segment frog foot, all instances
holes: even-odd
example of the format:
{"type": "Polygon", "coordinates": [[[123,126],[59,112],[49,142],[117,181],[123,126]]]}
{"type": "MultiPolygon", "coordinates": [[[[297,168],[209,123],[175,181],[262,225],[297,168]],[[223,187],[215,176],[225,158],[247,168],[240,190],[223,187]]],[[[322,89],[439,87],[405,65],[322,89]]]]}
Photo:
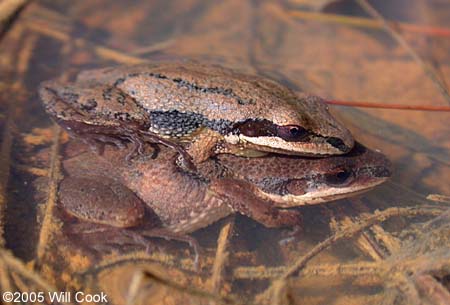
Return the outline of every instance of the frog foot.
{"type": "Polygon", "coordinates": [[[104,148],[105,144],[112,144],[116,146],[121,149],[125,148],[126,146],[123,140],[119,138],[114,137],[102,134],[89,134],[82,138],[85,143],[88,144],[93,151],[100,155],[102,155],[104,151],[104,148]]]}
{"type": "Polygon", "coordinates": [[[139,232],[139,235],[154,238],[162,238],[168,240],[174,240],[186,243],[193,249],[194,253],[194,267],[197,272],[199,269],[200,247],[196,239],[188,235],[171,231],[169,229],[161,228],[154,228],[149,230],[139,232]]]}
{"type": "Polygon", "coordinates": [[[180,166],[186,171],[195,173],[197,172],[197,168],[194,163],[192,158],[183,146],[166,139],[162,138],[161,137],[150,132],[140,131],[141,136],[144,140],[152,143],[161,144],[168,147],[173,149],[179,153],[181,158],[181,162],[180,166]]]}
{"type": "MultiPolygon", "coordinates": [[[[141,137],[135,134],[129,133],[125,138],[131,142],[133,146],[133,147],[130,152],[126,155],[125,160],[129,163],[130,163],[132,159],[138,156],[144,156],[146,155],[144,147],[144,142],[141,137]]],[[[154,143],[150,143],[151,147],[152,146],[153,150],[150,157],[154,160],[156,158],[159,152],[159,147],[154,143]]]]}
{"type": "Polygon", "coordinates": [[[131,229],[119,228],[106,225],[97,224],[93,223],[76,221],[69,224],[67,223],[64,224],[64,235],[73,243],[95,257],[100,258],[106,253],[112,253],[126,248],[123,246],[143,246],[147,251],[154,246],[147,240],[131,229]]]}

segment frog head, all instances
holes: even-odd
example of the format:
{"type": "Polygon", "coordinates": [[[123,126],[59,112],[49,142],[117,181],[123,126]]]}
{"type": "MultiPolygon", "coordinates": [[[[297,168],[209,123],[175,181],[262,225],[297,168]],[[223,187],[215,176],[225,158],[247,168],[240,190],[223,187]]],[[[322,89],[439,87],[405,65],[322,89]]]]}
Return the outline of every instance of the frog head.
{"type": "Polygon", "coordinates": [[[306,155],[329,155],[344,154],[350,151],[354,144],[354,140],[349,130],[336,120],[330,113],[327,105],[322,99],[316,96],[304,95],[289,99],[285,98],[286,103],[284,103],[278,107],[274,104],[269,108],[260,110],[259,118],[252,118],[243,120],[234,125],[233,135],[229,135],[226,139],[239,143],[250,149],[287,154],[306,155]]]}
{"type": "Polygon", "coordinates": [[[226,156],[221,156],[223,163],[233,170],[238,176],[243,177],[257,187],[257,196],[263,199],[269,199],[279,207],[289,207],[321,203],[330,201],[364,192],[387,180],[391,174],[391,165],[388,159],[382,154],[366,148],[357,142],[349,154],[338,156],[332,156],[325,158],[307,158],[295,156],[280,156],[270,155],[260,158],[233,158],[226,156]]]}

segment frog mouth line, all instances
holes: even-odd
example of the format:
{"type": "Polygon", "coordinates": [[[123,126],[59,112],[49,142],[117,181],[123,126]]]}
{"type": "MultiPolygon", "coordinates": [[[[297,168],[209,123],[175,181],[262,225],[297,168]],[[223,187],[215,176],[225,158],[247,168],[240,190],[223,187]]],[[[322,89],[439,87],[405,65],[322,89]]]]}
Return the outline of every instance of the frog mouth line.
{"type": "Polygon", "coordinates": [[[283,195],[273,194],[260,191],[260,195],[273,201],[276,203],[276,207],[281,208],[286,208],[318,204],[323,203],[358,195],[366,192],[378,185],[386,181],[389,177],[385,177],[381,178],[377,178],[376,180],[366,184],[357,186],[353,185],[348,187],[340,188],[329,188],[326,190],[319,190],[300,195],[295,195],[291,194],[283,195]]]}

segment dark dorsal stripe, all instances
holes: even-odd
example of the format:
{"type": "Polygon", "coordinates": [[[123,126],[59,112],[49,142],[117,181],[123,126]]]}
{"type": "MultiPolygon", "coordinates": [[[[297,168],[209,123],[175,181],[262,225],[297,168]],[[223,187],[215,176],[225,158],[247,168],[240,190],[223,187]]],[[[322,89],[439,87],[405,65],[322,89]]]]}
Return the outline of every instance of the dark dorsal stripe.
{"type": "MultiPolygon", "coordinates": [[[[243,105],[251,104],[255,104],[254,99],[246,99],[242,98],[235,94],[231,88],[211,87],[206,87],[200,86],[194,83],[189,82],[180,78],[170,78],[166,76],[159,73],[145,72],[143,73],[136,73],[128,74],[127,78],[128,77],[137,77],[143,75],[159,79],[163,79],[171,81],[177,84],[178,87],[182,87],[192,91],[203,93],[207,93],[216,94],[235,99],[238,104],[243,105]]],[[[125,78],[120,78],[115,81],[114,86],[118,86],[125,81],[125,78]]]]}

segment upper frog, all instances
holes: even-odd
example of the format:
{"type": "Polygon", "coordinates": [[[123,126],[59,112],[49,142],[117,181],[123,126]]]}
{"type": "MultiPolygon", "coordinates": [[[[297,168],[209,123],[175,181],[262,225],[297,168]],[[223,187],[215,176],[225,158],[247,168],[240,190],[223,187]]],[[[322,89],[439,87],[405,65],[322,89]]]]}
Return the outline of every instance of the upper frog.
{"type": "Polygon", "coordinates": [[[189,63],[160,63],[132,66],[126,66],[86,71],[79,74],[75,82],[63,83],[56,81],[45,82],[41,86],[40,94],[48,112],[60,123],[75,133],[91,136],[95,134],[95,141],[108,142],[131,140],[141,146],[143,141],[166,143],[171,142],[189,142],[187,150],[196,163],[206,160],[209,156],[219,153],[250,155],[256,151],[303,155],[327,155],[348,153],[353,146],[354,141],[349,131],[332,117],[326,104],[318,97],[305,94],[297,94],[280,84],[265,78],[241,73],[218,66],[189,63]]]}

